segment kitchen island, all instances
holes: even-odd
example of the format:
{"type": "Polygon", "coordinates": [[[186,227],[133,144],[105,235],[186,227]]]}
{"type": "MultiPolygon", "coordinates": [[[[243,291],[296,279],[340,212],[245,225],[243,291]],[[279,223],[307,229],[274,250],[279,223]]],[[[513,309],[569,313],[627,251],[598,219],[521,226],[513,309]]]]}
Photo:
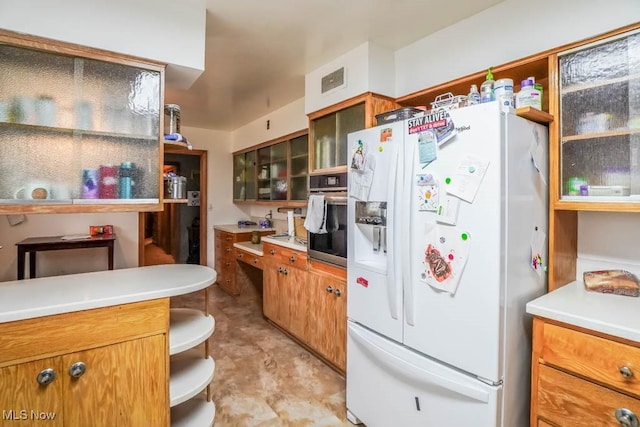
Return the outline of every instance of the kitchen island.
{"type": "Polygon", "coordinates": [[[640,318],[640,298],[586,291],[581,281],[576,281],[555,290],[528,303],[526,307],[528,313],[534,315],[533,334],[531,403],[531,425],[541,426],[556,425],[588,426],[637,425],[640,412],[640,318]]]}
{"type": "Polygon", "coordinates": [[[175,337],[169,337],[170,314],[169,297],[203,290],[215,281],[216,273],[212,268],[196,265],[161,265],[41,278],[0,283],[0,408],[3,412],[3,425],[22,425],[26,419],[33,425],[61,426],[65,425],[122,426],[167,426],[169,422],[169,406],[175,399],[170,395],[169,362],[170,343],[175,337]]]}

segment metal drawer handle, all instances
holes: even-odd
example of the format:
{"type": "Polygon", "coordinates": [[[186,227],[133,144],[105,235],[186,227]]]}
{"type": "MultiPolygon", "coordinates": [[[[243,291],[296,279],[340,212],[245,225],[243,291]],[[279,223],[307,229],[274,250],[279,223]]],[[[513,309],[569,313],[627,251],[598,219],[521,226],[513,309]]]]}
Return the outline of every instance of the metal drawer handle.
{"type": "Polygon", "coordinates": [[[626,366],[623,366],[619,368],[619,372],[623,377],[627,378],[631,378],[633,375],[633,373],[630,368],[626,366]]]}
{"type": "Polygon", "coordinates": [[[232,239],[232,237],[226,237],[225,240],[227,241],[231,241],[232,239]]]}
{"type": "Polygon", "coordinates": [[[231,250],[231,248],[226,248],[225,250],[228,254],[231,250]]]}
{"type": "Polygon", "coordinates": [[[86,371],[86,367],[85,363],[81,362],[77,362],[70,366],[69,371],[69,375],[74,378],[78,378],[82,376],[85,372],[86,371]]]}
{"type": "Polygon", "coordinates": [[[297,260],[296,259],[294,256],[291,256],[289,259],[290,262],[293,263],[297,260]]]}
{"type": "Polygon", "coordinates": [[[334,293],[336,297],[340,297],[341,296],[341,292],[340,289],[336,289],[334,293]]]}
{"type": "Polygon", "coordinates": [[[618,408],[615,412],[616,418],[622,427],[638,427],[638,419],[636,415],[631,411],[625,408],[618,408]]]}
{"type": "Polygon", "coordinates": [[[239,253],[237,254],[238,258],[242,258],[243,257],[243,253],[239,253]]]}
{"type": "Polygon", "coordinates": [[[256,258],[254,258],[253,261],[254,264],[256,264],[260,261],[256,258]]]}
{"type": "Polygon", "coordinates": [[[333,292],[333,288],[330,286],[329,285],[326,289],[326,290],[328,293],[332,293],[333,292]]]}
{"type": "Polygon", "coordinates": [[[275,255],[276,251],[274,249],[270,249],[269,253],[272,255],[275,255]]]}
{"type": "Polygon", "coordinates": [[[48,368],[43,370],[38,374],[37,378],[37,382],[42,385],[47,385],[54,381],[56,377],[55,371],[50,368],[48,368]]]}

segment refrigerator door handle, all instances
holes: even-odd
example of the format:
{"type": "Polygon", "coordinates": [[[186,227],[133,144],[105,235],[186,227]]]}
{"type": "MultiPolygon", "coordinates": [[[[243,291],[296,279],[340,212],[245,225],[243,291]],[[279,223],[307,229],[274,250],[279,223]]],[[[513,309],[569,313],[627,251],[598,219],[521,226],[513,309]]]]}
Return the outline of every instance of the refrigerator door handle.
{"type": "MultiPolygon", "coordinates": [[[[412,242],[411,223],[413,214],[412,209],[411,197],[406,197],[401,199],[401,205],[397,208],[403,215],[402,225],[406,228],[406,232],[402,234],[409,237],[409,244],[402,245],[403,249],[402,258],[402,268],[404,292],[404,305],[406,322],[411,326],[415,326],[413,287],[411,265],[411,252],[412,242]]],[[[409,158],[405,157],[405,166],[404,177],[406,178],[404,191],[412,191],[413,187],[414,167],[417,143],[414,141],[410,143],[412,147],[410,150],[411,154],[409,158]]],[[[408,132],[404,136],[408,136],[408,132]]]]}
{"type": "Polygon", "coordinates": [[[362,332],[349,324],[349,333],[352,338],[380,363],[390,370],[426,384],[433,384],[435,385],[483,403],[488,403],[490,399],[490,394],[488,390],[462,383],[414,365],[377,345],[371,338],[365,336],[362,332]]]}
{"type": "MultiPolygon", "coordinates": [[[[387,219],[391,226],[385,233],[385,241],[388,233],[388,237],[393,243],[392,249],[388,252],[387,263],[388,284],[387,289],[388,301],[390,313],[393,319],[398,319],[397,300],[397,285],[402,282],[396,276],[398,269],[395,265],[397,261],[396,250],[399,246],[395,240],[397,236],[402,235],[398,231],[398,222],[396,219],[396,213],[395,209],[387,209],[387,219]]],[[[397,175],[399,159],[399,154],[400,150],[394,146],[392,156],[391,169],[389,173],[392,180],[387,189],[387,200],[391,205],[395,207],[396,199],[396,195],[401,193],[395,189],[398,180],[397,175]]]]}

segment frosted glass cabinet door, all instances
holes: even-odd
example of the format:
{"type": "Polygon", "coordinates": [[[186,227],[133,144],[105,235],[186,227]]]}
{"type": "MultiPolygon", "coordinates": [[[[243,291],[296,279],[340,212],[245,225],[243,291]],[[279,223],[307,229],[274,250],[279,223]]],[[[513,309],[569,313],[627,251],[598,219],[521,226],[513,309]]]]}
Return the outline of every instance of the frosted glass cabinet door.
{"type": "MultiPolygon", "coordinates": [[[[86,205],[89,212],[94,205],[112,205],[101,210],[137,210],[123,206],[159,204],[160,184],[160,143],[159,136],[161,92],[163,71],[160,65],[147,69],[132,61],[112,62],[91,57],[83,57],[67,54],[64,45],[53,51],[37,50],[7,42],[7,37],[0,33],[0,177],[0,213],[10,212],[9,206],[29,206],[32,212],[53,210],[54,205],[63,213],[65,206],[86,205]]],[[[72,211],[83,211],[76,206],[72,211]]]]}
{"type": "Polygon", "coordinates": [[[290,200],[307,200],[308,150],[308,135],[306,134],[295,138],[290,141],[290,156],[291,160],[290,173],[290,200]]]}
{"type": "Polygon", "coordinates": [[[568,52],[560,55],[561,166],[562,200],[579,201],[640,201],[640,34],[636,31],[568,52]]]}
{"type": "Polygon", "coordinates": [[[338,167],[346,167],[348,154],[347,151],[347,134],[365,128],[365,103],[363,102],[316,119],[312,121],[314,140],[313,145],[314,153],[313,160],[314,158],[313,170],[317,170],[330,169],[338,167]]]}

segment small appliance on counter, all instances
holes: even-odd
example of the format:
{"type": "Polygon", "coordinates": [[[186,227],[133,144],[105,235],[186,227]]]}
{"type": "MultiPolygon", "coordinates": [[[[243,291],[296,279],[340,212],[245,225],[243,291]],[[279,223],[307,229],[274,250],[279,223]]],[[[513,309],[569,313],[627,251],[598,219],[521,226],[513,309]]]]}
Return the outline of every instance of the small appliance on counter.
{"type": "Polygon", "coordinates": [[[164,198],[171,199],[186,199],[186,177],[176,175],[164,176],[164,198]]]}

